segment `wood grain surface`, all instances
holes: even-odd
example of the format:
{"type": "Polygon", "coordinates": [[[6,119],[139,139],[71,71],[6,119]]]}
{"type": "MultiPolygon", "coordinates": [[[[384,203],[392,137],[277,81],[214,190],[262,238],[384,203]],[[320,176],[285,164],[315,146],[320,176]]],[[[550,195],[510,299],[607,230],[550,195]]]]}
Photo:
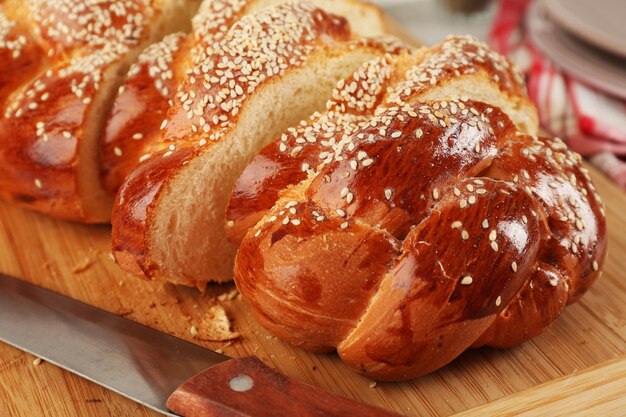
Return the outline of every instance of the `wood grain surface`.
{"type": "MultiPolygon", "coordinates": [[[[606,203],[609,228],[609,253],[604,274],[579,303],[568,307],[560,319],[542,336],[510,350],[482,349],[468,351],[450,365],[435,373],[409,382],[376,384],[344,367],[336,354],[313,354],[292,347],[276,339],[256,324],[245,302],[237,297],[229,301],[233,285],[214,285],[203,295],[192,289],[146,282],[122,273],[110,258],[110,227],[93,227],[61,222],[0,202],[0,272],[12,275],[130,319],[212,349],[220,349],[233,358],[255,355],[267,364],[288,376],[343,396],[410,416],[489,415],[626,415],[626,194],[591,167],[593,178],[606,203]],[[241,337],[233,341],[215,342],[208,319],[215,304],[223,306],[241,337]]],[[[0,416],[22,417],[29,416],[75,417],[106,416],[129,417],[159,415],[116,394],[46,363],[34,365],[34,357],[0,343],[0,416]]]]}

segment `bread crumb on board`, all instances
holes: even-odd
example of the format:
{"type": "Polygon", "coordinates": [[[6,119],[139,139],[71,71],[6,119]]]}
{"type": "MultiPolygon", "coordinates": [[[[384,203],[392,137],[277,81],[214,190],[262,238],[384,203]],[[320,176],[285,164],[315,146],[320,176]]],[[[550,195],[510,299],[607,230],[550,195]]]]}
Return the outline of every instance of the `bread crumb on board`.
{"type": "Polygon", "coordinates": [[[43,359],[38,357],[33,360],[33,366],[38,366],[43,363],[43,359]]]}
{"type": "Polygon", "coordinates": [[[237,289],[236,288],[231,291],[226,293],[223,293],[217,296],[217,300],[221,302],[230,301],[234,300],[235,299],[240,295],[237,289]]]}
{"type": "Polygon", "coordinates": [[[194,325],[190,326],[190,332],[193,337],[204,341],[223,342],[237,339],[241,336],[239,332],[234,331],[232,323],[225,309],[220,305],[214,305],[209,310],[207,314],[198,326],[194,325]]]}
{"type": "Polygon", "coordinates": [[[90,257],[85,257],[84,259],[75,265],[72,269],[72,273],[77,274],[79,274],[86,271],[91,268],[91,266],[95,263],[95,259],[94,259],[90,257]]]}
{"type": "Polygon", "coordinates": [[[89,254],[87,255],[79,262],[73,267],[72,272],[75,274],[79,274],[89,270],[92,266],[98,262],[98,259],[102,252],[96,249],[92,248],[89,254]]]}

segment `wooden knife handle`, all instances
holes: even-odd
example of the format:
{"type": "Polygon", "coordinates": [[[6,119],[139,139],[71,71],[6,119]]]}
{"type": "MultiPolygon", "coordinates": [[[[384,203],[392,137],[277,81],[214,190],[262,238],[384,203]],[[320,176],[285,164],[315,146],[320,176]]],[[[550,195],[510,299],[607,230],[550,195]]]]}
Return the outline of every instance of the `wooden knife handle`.
{"type": "Polygon", "coordinates": [[[357,416],[361,417],[396,416],[396,414],[333,395],[314,387],[292,380],[268,367],[256,357],[247,357],[240,359],[232,359],[212,367],[193,377],[178,388],[168,399],[167,406],[174,413],[187,417],[261,417],[292,416],[296,417],[357,416]]]}

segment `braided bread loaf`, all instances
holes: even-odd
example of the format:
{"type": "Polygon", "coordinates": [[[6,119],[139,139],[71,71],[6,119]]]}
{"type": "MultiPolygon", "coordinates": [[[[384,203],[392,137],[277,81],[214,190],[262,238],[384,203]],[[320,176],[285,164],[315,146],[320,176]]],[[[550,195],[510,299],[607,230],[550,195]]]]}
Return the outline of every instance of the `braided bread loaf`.
{"type": "Polygon", "coordinates": [[[129,67],[143,48],[173,31],[186,29],[199,1],[165,0],[5,0],[0,3],[0,101],[3,110],[0,116],[0,197],[59,218],[88,222],[106,222],[110,217],[112,198],[101,186],[98,158],[99,140],[115,93],[129,67]]]}
{"type": "Polygon", "coordinates": [[[453,38],[429,51],[385,57],[366,64],[350,78],[339,83],[326,113],[318,114],[268,145],[244,172],[233,195],[229,211],[232,239],[240,241],[239,222],[250,224],[262,216],[242,240],[235,263],[235,282],[262,324],[284,340],[314,351],[336,350],[347,365],[377,380],[404,380],[442,368],[469,347],[485,345],[504,347],[520,343],[542,332],[568,304],[577,300],[598,276],[606,251],[604,208],[578,155],[569,151],[562,141],[523,133],[535,131],[534,112],[529,109],[519,80],[507,62],[470,38],[453,38]]]}
{"type": "MultiPolygon", "coordinates": [[[[353,40],[346,19],[327,13],[308,2],[290,2],[246,15],[223,34],[202,33],[214,43],[197,48],[181,48],[178,56],[171,58],[183,67],[176,70],[179,86],[157,136],[152,129],[148,142],[142,140],[143,132],[126,126],[126,143],[132,131],[144,144],[116,145],[121,151],[140,161],[121,186],[113,212],[113,250],[117,261],[126,271],[150,278],[201,287],[208,281],[231,280],[235,249],[226,239],[224,213],[230,193],[241,172],[254,155],[276,135],[323,107],[338,80],[347,76],[362,63],[386,52],[387,43],[370,40],[353,40]]],[[[341,3],[356,9],[357,2],[334,2],[336,8],[341,3]]],[[[113,189],[125,172],[108,182],[113,189]]],[[[236,12],[228,12],[230,19],[236,12]]]]}

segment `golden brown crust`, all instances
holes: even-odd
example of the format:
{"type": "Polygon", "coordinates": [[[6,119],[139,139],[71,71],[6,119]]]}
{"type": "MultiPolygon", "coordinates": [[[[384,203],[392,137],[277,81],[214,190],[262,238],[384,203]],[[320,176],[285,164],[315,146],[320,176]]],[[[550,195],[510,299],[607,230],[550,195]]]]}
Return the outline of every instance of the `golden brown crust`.
{"type": "Polygon", "coordinates": [[[107,124],[101,147],[101,173],[105,188],[110,194],[115,194],[123,181],[134,168],[151,144],[157,140],[160,134],[159,126],[166,117],[170,101],[174,98],[178,80],[183,76],[184,68],[180,63],[191,48],[189,35],[180,33],[170,35],[160,42],[154,44],[141,54],[137,62],[131,68],[124,84],[120,89],[107,124]]]}
{"type": "MultiPolygon", "coordinates": [[[[567,304],[576,301],[597,278],[606,254],[606,228],[603,206],[579,156],[569,151],[562,141],[522,134],[501,109],[483,102],[463,99],[424,101],[419,97],[431,82],[428,76],[422,86],[398,81],[397,73],[411,74],[410,60],[387,58],[365,65],[365,73],[343,83],[325,114],[319,114],[266,147],[243,174],[231,200],[228,215],[232,222],[231,239],[242,239],[235,266],[235,281],[261,323],[281,338],[311,350],[337,350],[345,363],[375,379],[394,380],[413,378],[444,366],[469,347],[485,345],[508,347],[544,332],[567,304]],[[376,287],[360,293],[360,283],[373,283],[376,287]],[[376,247],[376,256],[366,256],[369,247],[376,247]],[[359,269],[347,265],[358,261],[359,269]]],[[[498,83],[515,99],[526,100],[513,76],[510,86],[501,74],[498,83]]],[[[421,59],[440,62],[427,51],[420,51],[421,59]]],[[[453,68],[471,72],[477,62],[453,68]]],[[[459,77],[447,68],[440,68],[445,77],[459,77]]]]}
{"type": "Polygon", "coordinates": [[[145,41],[150,35],[147,26],[155,13],[152,3],[136,0],[113,1],[97,0],[57,0],[53,1],[35,0],[27,4],[16,1],[7,1],[0,6],[0,56],[7,58],[0,69],[0,79],[9,81],[2,84],[0,102],[3,106],[0,122],[0,193],[3,198],[59,218],[91,222],[100,222],[109,219],[109,206],[94,174],[94,190],[86,190],[86,182],[81,179],[81,164],[96,165],[96,160],[83,161],[87,154],[84,149],[83,136],[89,134],[86,129],[107,71],[119,63],[130,50],[145,41]],[[101,206],[91,200],[102,199],[101,206]],[[4,34],[6,26],[10,28],[8,34],[4,34]]]}

